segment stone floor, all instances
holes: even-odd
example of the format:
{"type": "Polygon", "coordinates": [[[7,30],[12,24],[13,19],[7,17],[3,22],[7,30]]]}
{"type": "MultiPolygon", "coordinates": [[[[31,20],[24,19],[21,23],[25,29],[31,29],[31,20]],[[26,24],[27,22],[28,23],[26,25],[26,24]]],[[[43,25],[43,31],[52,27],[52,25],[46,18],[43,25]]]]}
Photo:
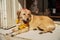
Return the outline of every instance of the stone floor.
{"type": "Polygon", "coordinates": [[[10,33],[12,31],[10,30],[6,30],[0,29],[0,40],[60,40],[60,22],[55,22],[56,24],[56,29],[52,32],[54,33],[51,33],[39,34],[40,31],[37,30],[35,31],[32,30],[28,32],[16,35],[17,36],[12,37],[8,35],[4,35],[7,33],[10,33]]]}

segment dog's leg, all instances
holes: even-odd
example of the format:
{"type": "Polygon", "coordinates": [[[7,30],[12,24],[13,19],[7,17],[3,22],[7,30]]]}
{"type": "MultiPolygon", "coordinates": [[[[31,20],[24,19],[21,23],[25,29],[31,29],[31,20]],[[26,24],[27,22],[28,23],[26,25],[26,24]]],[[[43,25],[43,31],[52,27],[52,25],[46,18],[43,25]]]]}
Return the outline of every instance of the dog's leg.
{"type": "Polygon", "coordinates": [[[51,31],[43,31],[38,34],[48,33],[46,32],[53,33],[52,31],[51,31]]]}
{"type": "Polygon", "coordinates": [[[49,32],[47,30],[47,29],[45,29],[38,34],[41,34],[49,32]]]}
{"type": "Polygon", "coordinates": [[[37,28],[36,28],[32,30],[37,30],[37,28]]]}
{"type": "Polygon", "coordinates": [[[18,34],[23,33],[28,31],[28,28],[27,27],[21,30],[19,30],[11,34],[12,37],[18,34]]]}
{"type": "Polygon", "coordinates": [[[45,31],[39,27],[38,28],[37,26],[38,30],[43,31],[45,31]]]}
{"type": "Polygon", "coordinates": [[[48,31],[48,32],[53,33],[52,31],[48,31]]]}
{"type": "Polygon", "coordinates": [[[39,34],[47,33],[47,30],[46,32],[44,31],[40,32],[39,34]]]}

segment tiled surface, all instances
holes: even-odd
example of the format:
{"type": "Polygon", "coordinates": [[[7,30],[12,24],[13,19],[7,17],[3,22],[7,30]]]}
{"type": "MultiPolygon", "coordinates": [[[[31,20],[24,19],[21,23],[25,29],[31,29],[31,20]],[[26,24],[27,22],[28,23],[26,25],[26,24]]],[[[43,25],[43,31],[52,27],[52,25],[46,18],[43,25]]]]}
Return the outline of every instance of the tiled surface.
{"type": "Polygon", "coordinates": [[[10,37],[9,35],[5,36],[7,35],[2,35],[2,34],[9,33],[12,31],[10,30],[4,30],[0,29],[0,33],[3,33],[1,34],[0,34],[0,40],[60,40],[60,22],[54,22],[59,24],[56,25],[56,28],[53,32],[53,33],[39,34],[40,31],[36,30],[38,31],[34,31],[32,30],[28,32],[16,35],[15,37],[10,37]]]}
{"type": "Polygon", "coordinates": [[[34,40],[60,40],[60,26],[57,26],[53,33],[40,34],[39,33],[38,35],[39,31],[30,31],[26,33],[23,33],[16,36],[17,37],[21,37],[28,38],[34,40]]]}

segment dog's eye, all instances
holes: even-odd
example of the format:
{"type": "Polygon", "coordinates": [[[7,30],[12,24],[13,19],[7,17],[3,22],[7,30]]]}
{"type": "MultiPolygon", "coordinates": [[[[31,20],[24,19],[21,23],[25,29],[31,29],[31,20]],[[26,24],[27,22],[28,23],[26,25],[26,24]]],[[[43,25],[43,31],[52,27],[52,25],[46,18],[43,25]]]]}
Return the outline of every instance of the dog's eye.
{"type": "Polygon", "coordinates": [[[30,15],[29,13],[28,15],[30,15]]]}
{"type": "Polygon", "coordinates": [[[29,13],[28,15],[30,15],[29,13]]]}
{"type": "Polygon", "coordinates": [[[24,13],[23,15],[25,15],[24,13]]]}
{"type": "Polygon", "coordinates": [[[29,13],[28,15],[31,17],[31,15],[29,13]]]}

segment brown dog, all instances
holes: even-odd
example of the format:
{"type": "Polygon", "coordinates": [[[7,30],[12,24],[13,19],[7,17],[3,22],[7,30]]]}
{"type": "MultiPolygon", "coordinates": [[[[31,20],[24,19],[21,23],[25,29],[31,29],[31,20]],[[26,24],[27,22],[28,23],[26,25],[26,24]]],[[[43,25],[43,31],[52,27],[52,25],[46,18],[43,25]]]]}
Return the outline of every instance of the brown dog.
{"type": "MultiPolygon", "coordinates": [[[[55,25],[52,19],[47,16],[42,16],[32,15],[30,10],[26,9],[20,9],[22,10],[18,11],[20,13],[20,17],[23,22],[25,23],[29,23],[29,30],[38,29],[43,31],[41,32],[39,33],[44,33],[51,32],[55,29],[55,25]]],[[[22,31],[20,30],[14,33],[17,34],[23,32],[28,31],[28,28],[23,29],[22,31]]]]}

